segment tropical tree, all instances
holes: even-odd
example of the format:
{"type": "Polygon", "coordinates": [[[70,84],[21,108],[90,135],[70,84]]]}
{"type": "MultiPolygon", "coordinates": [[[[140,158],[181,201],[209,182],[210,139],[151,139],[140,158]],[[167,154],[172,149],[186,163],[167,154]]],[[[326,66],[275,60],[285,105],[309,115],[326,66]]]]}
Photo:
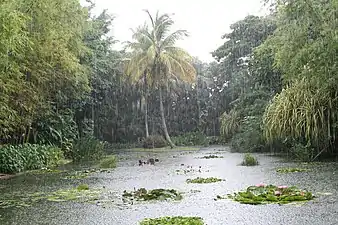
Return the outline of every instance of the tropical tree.
{"type": "Polygon", "coordinates": [[[170,81],[177,80],[181,80],[194,83],[196,75],[196,71],[192,63],[194,59],[183,49],[176,46],[175,47],[176,41],[188,36],[187,30],[177,30],[171,33],[170,34],[170,29],[174,22],[168,13],[161,15],[157,12],[155,19],[147,10],[145,10],[149,17],[151,23],[150,28],[146,23],[142,27],[138,27],[137,32],[134,33],[133,38],[136,42],[133,46],[139,46],[138,50],[135,51],[135,56],[130,60],[134,63],[130,63],[130,68],[133,68],[133,76],[137,79],[149,74],[149,81],[152,83],[153,87],[156,87],[159,93],[160,111],[162,125],[165,137],[169,144],[173,147],[174,145],[170,138],[165,119],[163,103],[163,89],[170,81]]]}
{"type": "Polygon", "coordinates": [[[132,77],[132,82],[139,82],[141,81],[144,85],[144,106],[145,110],[144,114],[146,138],[150,137],[149,136],[148,119],[148,101],[149,91],[147,76],[151,69],[150,65],[151,66],[153,62],[153,58],[148,49],[152,46],[152,42],[148,39],[146,39],[139,35],[139,32],[143,29],[147,29],[146,25],[142,25],[144,26],[140,26],[135,30],[132,29],[133,35],[133,42],[126,42],[127,45],[126,48],[132,50],[130,57],[127,57],[126,68],[126,73],[132,77]]]}

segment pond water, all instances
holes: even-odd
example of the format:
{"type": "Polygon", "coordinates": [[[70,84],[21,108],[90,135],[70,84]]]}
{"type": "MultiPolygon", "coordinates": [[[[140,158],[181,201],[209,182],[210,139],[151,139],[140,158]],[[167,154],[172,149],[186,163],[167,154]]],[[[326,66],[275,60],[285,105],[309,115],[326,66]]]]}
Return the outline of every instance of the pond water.
{"type": "Polygon", "coordinates": [[[117,197],[115,203],[103,207],[97,204],[66,202],[51,202],[43,201],[28,207],[0,209],[0,225],[8,225],[40,225],[137,225],[141,219],[165,216],[201,216],[207,225],[268,225],[290,224],[299,225],[338,225],[338,163],[322,163],[308,166],[311,170],[306,172],[282,174],[276,172],[276,168],[283,167],[298,167],[297,163],[285,163],[280,158],[261,154],[256,155],[261,165],[250,167],[239,166],[243,155],[238,153],[230,153],[228,147],[207,147],[197,151],[135,152],[127,151],[117,153],[120,160],[116,169],[109,173],[105,172],[92,174],[84,179],[62,179],[63,174],[41,174],[37,175],[29,174],[20,176],[7,180],[0,180],[0,193],[14,196],[18,193],[48,192],[66,188],[71,188],[82,183],[88,184],[90,188],[103,188],[110,190],[112,195],[117,197]],[[285,185],[294,185],[312,192],[333,193],[329,195],[320,195],[315,199],[302,205],[246,205],[227,199],[215,201],[216,195],[224,195],[242,190],[249,186],[258,183],[285,185]],[[177,202],[146,202],[129,205],[123,204],[120,197],[124,190],[131,191],[143,187],[147,189],[162,188],[172,188],[184,192],[182,200],[177,202]],[[221,182],[206,184],[188,184],[185,179],[199,177],[216,177],[226,180],[221,182]],[[158,158],[159,162],[154,166],[150,165],[138,166],[138,159],[158,158]],[[180,174],[176,170],[183,170],[190,166],[197,170],[201,166],[201,171],[180,174]],[[199,158],[210,154],[215,154],[224,158],[206,159],[199,158]]]}

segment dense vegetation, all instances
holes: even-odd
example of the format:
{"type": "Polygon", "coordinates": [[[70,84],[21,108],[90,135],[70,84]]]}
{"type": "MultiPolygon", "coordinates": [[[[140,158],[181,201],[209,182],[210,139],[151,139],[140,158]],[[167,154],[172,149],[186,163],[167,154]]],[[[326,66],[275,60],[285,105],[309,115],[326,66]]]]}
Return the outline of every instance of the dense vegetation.
{"type": "MultiPolygon", "coordinates": [[[[261,151],[287,152],[293,156],[305,160],[313,160],[322,155],[336,155],[338,118],[337,31],[337,4],[335,0],[281,1],[272,2],[271,14],[265,17],[249,16],[231,25],[232,31],[224,35],[225,43],[211,54],[218,61],[207,64],[191,56],[183,49],[176,47],[176,41],[188,36],[186,30],[169,31],[174,22],[168,14],[149,15],[149,21],[133,30],[132,42],[127,42],[123,51],[112,50],[117,40],[108,35],[115,19],[106,11],[96,16],[91,14],[94,5],[83,6],[76,0],[13,0],[0,2],[0,125],[0,152],[6,152],[14,146],[28,143],[57,147],[63,150],[63,156],[76,160],[103,158],[104,141],[122,144],[139,142],[145,137],[144,145],[154,147],[154,143],[175,145],[208,144],[207,136],[222,136],[223,141],[230,141],[233,150],[246,152],[261,151]],[[163,135],[166,143],[157,135],[163,135]]],[[[5,157],[2,163],[11,165],[16,156],[5,157]]],[[[0,172],[13,172],[27,166],[23,165],[16,169],[2,169],[0,172]]]]}
{"type": "Polygon", "coordinates": [[[227,88],[224,93],[231,97],[225,97],[227,105],[221,119],[221,133],[226,139],[231,139],[233,150],[238,151],[260,151],[271,150],[275,152],[287,152],[291,157],[303,160],[313,160],[320,156],[331,155],[337,155],[337,135],[336,130],[338,122],[337,113],[338,108],[337,55],[338,40],[337,25],[337,2],[332,0],[328,1],[289,1],[274,1],[271,15],[261,18],[250,16],[232,26],[233,32],[224,36],[229,40],[212,54],[220,61],[219,68],[226,71],[222,83],[227,82],[227,88]]]}

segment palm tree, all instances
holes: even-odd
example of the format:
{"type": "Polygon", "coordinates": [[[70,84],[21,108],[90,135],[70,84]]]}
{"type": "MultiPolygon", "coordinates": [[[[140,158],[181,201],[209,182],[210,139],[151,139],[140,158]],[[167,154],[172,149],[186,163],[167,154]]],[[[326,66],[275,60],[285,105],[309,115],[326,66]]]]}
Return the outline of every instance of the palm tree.
{"type": "Polygon", "coordinates": [[[140,72],[135,73],[136,77],[144,76],[144,74],[149,75],[149,80],[158,88],[160,103],[160,112],[164,134],[166,139],[173,148],[175,146],[171,140],[167,129],[164,112],[162,90],[165,84],[172,80],[182,80],[191,83],[195,81],[196,73],[195,69],[192,63],[194,59],[183,49],[176,46],[175,47],[176,41],[188,36],[187,31],[185,30],[177,30],[171,33],[170,34],[170,29],[174,22],[168,14],[161,15],[157,12],[155,19],[151,16],[148,10],[145,10],[149,17],[151,24],[150,28],[146,24],[138,28],[136,33],[134,31],[133,39],[140,43],[143,49],[141,54],[137,54],[133,57],[139,59],[134,61],[134,65],[142,65],[142,67],[137,67],[140,72]],[[143,74],[140,73],[142,70],[147,72],[143,74]]]}
{"type": "Polygon", "coordinates": [[[131,81],[136,82],[142,81],[144,85],[145,90],[144,98],[145,96],[145,104],[144,102],[145,110],[145,128],[146,138],[149,137],[148,118],[148,94],[149,96],[148,89],[149,91],[148,82],[148,76],[147,76],[150,71],[150,67],[149,67],[152,63],[152,56],[148,54],[148,49],[151,47],[152,43],[138,35],[138,32],[143,29],[147,29],[146,25],[137,27],[136,31],[132,30],[134,42],[126,42],[127,45],[126,48],[132,50],[131,57],[127,58],[126,69],[126,74],[131,75],[132,78],[135,78],[131,81]]]}

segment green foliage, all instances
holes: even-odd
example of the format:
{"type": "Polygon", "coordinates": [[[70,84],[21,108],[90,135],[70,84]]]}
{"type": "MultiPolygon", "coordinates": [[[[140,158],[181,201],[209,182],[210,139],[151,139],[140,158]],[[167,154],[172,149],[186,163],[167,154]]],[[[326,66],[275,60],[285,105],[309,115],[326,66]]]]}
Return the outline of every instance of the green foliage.
{"type": "Polygon", "coordinates": [[[85,161],[96,160],[101,159],[104,155],[104,143],[100,141],[93,137],[87,136],[89,137],[84,137],[75,141],[71,154],[71,156],[72,160],[76,162],[81,161],[85,161]]]}
{"type": "Polygon", "coordinates": [[[311,161],[314,157],[314,148],[311,147],[309,143],[306,145],[305,145],[301,143],[297,143],[293,142],[291,147],[289,150],[289,158],[296,160],[307,162],[311,161]]]}
{"type": "Polygon", "coordinates": [[[209,143],[209,141],[206,135],[200,132],[196,131],[197,132],[188,132],[183,134],[179,136],[173,137],[172,139],[175,144],[175,145],[182,146],[192,146],[196,145],[201,146],[207,146],[209,143]]]}
{"type": "Polygon", "coordinates": [[[259,163],[257,159],[255,158],[257,157],[255,157],[249,153],[246,153],[243,158],[243,160],[241,164],[243,166],[254,166],[259,165],[259,163]]]}
{"type": "Polygon", "coordinates": [[[20,145],[14,146],[10,145],[0,146],[0,172],[5,173],[15,173],[24,171],[29,170],[41,169],[45,167],[51,168],[57,166],[59,162],[63,157],[62,150],[54,146],[38,145],[24,144],[26,145],[20,145]]]}
{"type": "Polygon", "coordinates": [[[228,195],[228,197],[243,204],[250,204],[254,205],[263,204],[276,203],[281,204],[285,204],[293,202],[308,201],[313,199],[314,197],[311,192],[299,189],[295,186],[291,187],[284,186],[264,185],[258,185],[256,186],[251,186],[246,189],[246,191],[235,193],[232,195],[228,195]]]}
{"type": "Polygon", "coordinates": [[[323,153],[334,155],[336,151],[335,145],[337,141],[337,98],[338,88],[337,84],[338,74],[336,59],[337,47],[337,34],[335,14],[337,6],[335,0],[323,1],[310,0],[305,2],[297,0],[277,4],[278,27],[276,31],[263,46],[266,49],[270,49],[274,59],[273,66],[281,72],[285,87],[280,94],[276,95],[266,111],[264,117],[264,130],[265,136],[270,143],[281,141],[288,144],[292,142],[289,153],[305,160],[313,160],[323,153]]]}
{"type": "Polygon", "coordinates": [[[141,225],[203,225],[204,223],[201,217],[185,217],[179,216],[171,217],[167,216],[169,217],[151,218],[147,218],[141,221],[140,224],[141,225]]]}
{"type": "Polygon", "coordinates": [[[108,169],[109,168],[115,168],[116,166],[116,162],[117,160],[115,156],[113,155],[112,155],[105,157],[106,158],[100,160],[99,167],[102,168],[108,169]]]}
{"type": "Polygon", "coordinates": [[[225,139],[228,139],[232,137],[234,133],[238,130],[240,122],[240,117],[238,111],[237,111],[233,109],[228,113],[225,112],[221,115],[220,120],[221,124],[220,133],[225,139]]]}
{"type": "Polygon", "coordinates": [[[231,151],[236,152],[261,152],[267,149],[265,141],[263,135],[261,127],[261,116],[248,116],[243,119],[239,131],[232,137],[231,144],[231,151]]]}
{"type": "Polygon", "coordinates": [[[88,184],[82,184],[78,185],[76,189],[79,191],[85,190],[89,190],[89,188],[88,184]]]}
{"type": "Polygon", "coordinates": [[[223,179],[215,178],[216,177],[211,177],[207,178],[197,177],[198,178],[191,179],[187,179],[186,182],[189,183],[197,183],[201,184],[206,183],[213,183],[223,181],[223,179]]]}
{"type": "Polygon", "coordinates": [[[122,196],[125,198],[131,198],[135,199],[139,201],[143,201],[160,200],[180,200],[182,199],[182,195],[177,191],[173,189],[160,189],[146,190],[145,188],[141,188],[132,192],[127,192],[126,190],[124,191],[122,196]]]}
{"type": "Polygon", "coordinates": [[[287,138],[299,140],[304,137],[304,141],[316,146],[318,146],[326,141],[332,141],[336,136],[336,129],[334,125],[338,120],[337,112],[338,104],[338,99],[335,97],[338,92],[333,89],[331,92],[325,88],[318,88],[307,80],[303,79],[295,82],[292,86],[285,89],[279,94],[275,96],[272,102],[266,110],[264,117],[264,129],[265,137],[270,141],[287,138]]]}
{"type": "Polygon", "coordinates": [[[167,143],[163,137],[159,135],[151,135],[147,138],[144,138],[143,143],[143,147],[146,148],[161,148],[167,146],[167,143]]]}

